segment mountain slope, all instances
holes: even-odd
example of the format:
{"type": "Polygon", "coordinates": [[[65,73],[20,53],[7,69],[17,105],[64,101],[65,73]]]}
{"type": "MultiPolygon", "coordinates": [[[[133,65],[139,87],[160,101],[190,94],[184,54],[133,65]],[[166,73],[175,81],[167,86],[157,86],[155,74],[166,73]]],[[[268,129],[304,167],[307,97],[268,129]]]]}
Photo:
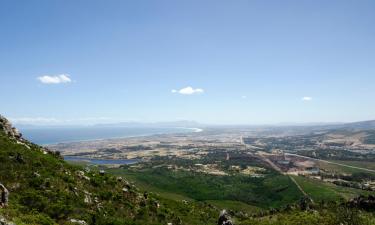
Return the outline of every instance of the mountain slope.
{"type": "Polygon", "coordinates": [[[362,121],[358,122],[350,123],[345,124],[344,127],[355,129],[375,129],[375,120],[371,120],[369,121],[362,121]]]}
{"type": "Polygon", "coordinates": [[[9,191],[9,205],[0,209],[0,215],[17,224],[143,224],[165,224],[169,222],[175,222],[180,220],[171,210],[159,205],[158,200],[150,196],[146,197],[124,179],[101,173],[97,171],[85,171],[80,167],[69,165],[57,154],[22,139],[15,129],[2,117],[0,124],[0,181],[9,191]]]}

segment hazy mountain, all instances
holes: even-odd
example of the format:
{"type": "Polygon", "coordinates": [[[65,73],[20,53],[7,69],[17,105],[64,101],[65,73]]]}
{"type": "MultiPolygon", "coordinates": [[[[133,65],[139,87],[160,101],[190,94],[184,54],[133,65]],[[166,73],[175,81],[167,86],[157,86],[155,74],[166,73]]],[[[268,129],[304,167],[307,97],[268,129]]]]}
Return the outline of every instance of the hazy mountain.
{"type": "Polygon", "coordinates": [[[346,128],[359,129],[375,129],[375,120],[371,120],[369,121],[364,121],[349,123],[341,125],[346,128]]]}

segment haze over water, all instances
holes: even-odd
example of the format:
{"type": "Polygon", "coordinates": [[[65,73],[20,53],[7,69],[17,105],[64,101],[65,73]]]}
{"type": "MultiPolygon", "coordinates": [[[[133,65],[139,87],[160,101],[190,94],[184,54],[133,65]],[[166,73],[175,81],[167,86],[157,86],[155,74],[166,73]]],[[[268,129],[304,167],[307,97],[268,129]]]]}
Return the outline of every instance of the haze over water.
{"type": "Polygon", "coordinates": [[[103,139],[121,138],[139,136],[146,136],[160,134],[182,133],[198,131],[194,128],[185,128],[159,127],[161,128],[153,127],[99,127],[91,126],[89,127],[74,127],[64,128],[60,127],[56,128],[47,127],[39,128],[27,128],[21,129],[23,136],[27,139],[37,144],[43,145],[61,143],[83,141],[103,139]]]}

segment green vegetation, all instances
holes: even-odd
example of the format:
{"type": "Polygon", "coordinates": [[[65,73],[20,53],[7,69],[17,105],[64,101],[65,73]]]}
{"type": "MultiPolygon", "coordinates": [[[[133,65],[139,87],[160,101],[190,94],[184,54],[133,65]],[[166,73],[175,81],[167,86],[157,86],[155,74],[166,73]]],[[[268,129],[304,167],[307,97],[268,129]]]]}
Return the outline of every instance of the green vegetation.
{"type": "Polygon", "coordinates": [[[298,209],[288,209],[269,215],[257,218],[248,219],[244,220],[239,220],[237,224],[240,225],[308,225],[336,225],[340,224],[345,225],[371,225],[375,224],[375,219],[373,214],[351,209],[343,206],[332,204],[330,205],[317,205],[306,211],[302,211],[298,209]]]}
{"type": "MultiPolygon", "coordinates": [[[[215,175],[199,172],[192,170],[177,170],[169,169],[161,164],[162,160],[158,160],[147,164],[143,164],[143,168],[136,168],[126,167],[122,169],[113,169],[109,172],[123,176],[135,182],[139,187],[156,188],[172,195],[186,196],[186,198],[201,201],[213,200],[217,202],[220,201],[235,201],[265,209],[279,207],[297,202],[303,196],[302,194],[288,176],[281,175],[273,171],[269,171],[262,177],[252,177],[248,175],[241,174],[221,175],[215,175]]],[[[193,164],[188,165],[185,160],[181,160],[174,159],[173,162],[179,166],[183,165],[187,168],[193,164]]]]}
{"type": "Polygon", "coordinates": [[[315,180],[307,178],[300,176],[295,176],[295,179],[298,183],[303,189],[315,202],[319,202],[324,201],[324,202],[331,201],[335,202],[344,200],[348,200],[359,195],[368,195],[372,193],[370,192],[357,189],[338,186],[325,182],[319,180],[315,180]]]}
{"type": "MultiPolygon", "coordinates": [[[[328,171],[334,173],[346,173],[351,174],[357,172],[363,172],[363,170],[355,168],[343,166],[341,165],[333,164],[325,162],[320,162],[322,161],[318,162],[317,163],[319,167],[320,168],[326,171],[328,171]]],[[[331,161],[334,162],[339,162],[343,164],[344,165],[351,165],[349,164],[353,161],[331,161]]]]}
{"type": "Polygon", "coordinates": [[[213,205],[218,208],[224,209],[228,209],[230,210],[239,212],[240,211],[250,214],[256,214],[262,212],[262,209],[258,207],[247,204],[239,201],[221,200],[208,200],[204,202],[206,202],[213,205]]]}
{"type": "Polygon", "coordinates": [[[70,219],[82,220],[90,224],[156,224],[166,224],[170,222],[179,225],[184,218],[189,224],[199,224],[199,221],[215,221],[218,213],[218,209],[213,208],[206,204],[198,204],[192,203],[187,206],[178,201],[163,198],[154,194],[149,194],[147,199],[133,186],[127,184],[126,180],[122,180],[108,174],[101,174],[94,170],[84,172],[84,168],[68,164],[55,154],[49,153],[44,149],[31,143],[20,143],[15,139],[11,139],[0,130],[0,182],[6,186],[10,193],[9,203],[7,207],[0,209],[0,215],[18,224],[49,225],[54,224],[72,224],[70,219]],[[190,208],[203,213],[190,213],[190,208]],[[124,194],[123,187],[128,187],[129,191],[124,194]],[[160,207],[155,207],[159,201],[160,207]]]}
{"type": "MultiPolygon", "coordinates": [[[[374,162],[358,161],[347,161],[333,160],[332,162],[338,163],[346,165],[358,167],[368,169],[375,170],[375,164],[374,162]]],[[[356,172],[359,170],[357,169],[352,169],[356,172]]],[[[361,171],[363,171],[362,169],[361,171]]]]}
{"type": "Polygon", "coordinates": [[[375,164],[374,162],[360,161],[348,161],[330,160],[331,163],[321,161],[317,162],[317,165],[323,170],[335,173],[347,173],[349,174],[358,173],[375,174],[375,172],[369,171],[370,170],[374,170],[375,170],[375,164]],[[339,164],[334,164],[334,163],[338,163],[339,164]],[[338,165],[341,164],[343,165],[338,165]],[[359,168],[354,168],[357,167],[359,168]],[[365,169],[370,169],[368,170],[365,169]]]}

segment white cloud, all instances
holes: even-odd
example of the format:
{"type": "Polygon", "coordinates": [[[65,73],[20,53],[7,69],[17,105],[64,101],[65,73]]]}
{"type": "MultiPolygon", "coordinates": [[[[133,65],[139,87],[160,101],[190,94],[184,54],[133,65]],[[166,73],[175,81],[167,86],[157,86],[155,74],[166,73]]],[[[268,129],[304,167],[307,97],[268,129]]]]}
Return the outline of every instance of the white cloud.
{"type": "Polygon", "coordinates": [[[244,95],[240,97],[243,99],[247,99],[247,97],[248,96],[244,95]]]}
{"type": "Polygon", "coordinates": [[[51,76],[47,75],[41,76],[37,78],[41,83],[46,84],[53,84],[68,83],[73,82],[68,74],[61,74],[59,75],[55,75],[51,76]]]}
{"type": "Polygon", "coordinates": [[[306,96],[302,98],[302,101],[311,101],[314,99],[311,97],[306,96]]]}
{"type": "Polygon", "coordinates": [[[194,88],[190,86],[183,88],[179,90],[175,90],[174,88],[171,92],[174,93],[178,93],[183,95],[187,95],[200,94],[204,93],[204,90],[200,88],[194,88]]]}

